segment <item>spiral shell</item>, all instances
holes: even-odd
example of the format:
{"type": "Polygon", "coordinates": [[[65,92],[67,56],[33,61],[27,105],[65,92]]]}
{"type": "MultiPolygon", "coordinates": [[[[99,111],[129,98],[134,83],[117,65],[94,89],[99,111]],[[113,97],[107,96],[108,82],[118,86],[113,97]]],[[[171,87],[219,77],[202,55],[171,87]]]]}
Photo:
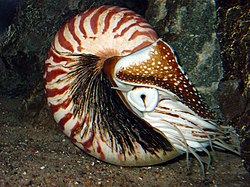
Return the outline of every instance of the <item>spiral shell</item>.
{"type": "Polygon", "coordinates": [[[190,82],[187,76],[179,65],[172,49],[168,44],[158,38],[151,26],[139,15],[127,9],[114,6],[101,6],[87,10],[68,21],[57,33],[54,39],[45,64],[45,86],[47,100],[56,121],[67,136],[79,147],[89,154],[99,159],[113,164],[138,166],[143,165],[150,165],[165,162],[181,154],[190,152],[200,159],[196,152],[201,151],[208,152],[206,146],[215,144],[221,147],[229,149],[227,145],[218,140],[224,139],[224,135],[211,120],[212,116],[195,88],[190,82]]]}

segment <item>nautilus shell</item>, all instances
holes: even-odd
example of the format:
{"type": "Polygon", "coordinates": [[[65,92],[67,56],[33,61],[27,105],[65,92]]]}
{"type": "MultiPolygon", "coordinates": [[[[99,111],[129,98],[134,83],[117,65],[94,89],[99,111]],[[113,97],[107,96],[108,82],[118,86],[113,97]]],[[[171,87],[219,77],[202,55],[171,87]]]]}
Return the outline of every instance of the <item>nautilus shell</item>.
{"type": "Polygon", "coordinates": [[[172,48],[165,42],[157,37],[156,33],[144,18],[130,10],[114,6],[102,6],[89,9],[68,21],[57,33],[54,39],[45,64],[45,87],[47,100],[56,121],[67,136],[80,148],[89,154],[101,160],[118,165],[137,166],[150,165],[165,162],[185,153],[192,153],[199,161],[204,162],[197,153],[203,151],[210,155],[206,147],[216,146],[225,149],[234,150],[222,140],[226,138],[226,132],[214,123],[212,114],[178,63],[172,48]]]}

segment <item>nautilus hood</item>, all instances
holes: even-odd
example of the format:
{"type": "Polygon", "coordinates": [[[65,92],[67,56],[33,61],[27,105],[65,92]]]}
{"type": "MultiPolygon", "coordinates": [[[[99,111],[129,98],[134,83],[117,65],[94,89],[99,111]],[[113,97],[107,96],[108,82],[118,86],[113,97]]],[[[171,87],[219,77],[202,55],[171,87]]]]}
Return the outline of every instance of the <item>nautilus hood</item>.
{"type": "Polygon", "coordinates": [[[172,48],[167,43],[160,39],[158,39],[152,44],[130,55],[123,57],[118,60],[116,59],[110,62],[108,61],[104,66],[104,70],[110,74],[118,89],[123,90],[130,89],[134,86],[155,88],[162,91],[166,92],[171,95],[173,99],[180,100],[195,113],[203,118],[211,119],[213,116],[207,106],[203,101],[200,95],[188,78],[178,63],[176,57],[172,48]],[[112,72],[108,72],[108,71],[112,70],[112,72]]]}

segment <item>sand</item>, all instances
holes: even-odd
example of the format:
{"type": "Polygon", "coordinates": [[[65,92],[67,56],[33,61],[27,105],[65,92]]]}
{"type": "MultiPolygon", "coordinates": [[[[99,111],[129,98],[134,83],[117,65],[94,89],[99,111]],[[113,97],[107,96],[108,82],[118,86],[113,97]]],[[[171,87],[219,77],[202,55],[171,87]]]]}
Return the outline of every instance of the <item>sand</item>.
{"type": "Polygon", "coordinates": [[[174,160],[160,165],[147,167],[124,167],[112,165],[99,161],[83,152],[73,145],[70,141],[59,129],[47,110],[45,109],[38,113],[31,111],[27,113],[19,110],[21,99],[17,98],[0,97],[0,175],[0,186],[92,186],[127,186],[125,187],[135,186],[195,186],[242,187],[250,185],[250,176],[243,166],[239,156],[226,152],[216,151],[212,165],[209,170],[206,170],[204,178],[200,165],[197,160],[191,156],[188,170],[185,155],[174,160]]]}

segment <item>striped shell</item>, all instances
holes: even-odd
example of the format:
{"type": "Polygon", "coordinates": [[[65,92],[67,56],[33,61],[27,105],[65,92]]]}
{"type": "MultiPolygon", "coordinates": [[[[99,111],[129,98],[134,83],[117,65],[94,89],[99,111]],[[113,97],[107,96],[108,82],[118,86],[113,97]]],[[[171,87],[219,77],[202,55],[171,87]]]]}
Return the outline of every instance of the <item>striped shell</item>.
{"type": "Polygon", "coordinates": [[[45,64],[45,86],[47,100],[56,121],[67,136],[79,147],[89,154],[99,159],[113,164],[138,166],[143,165],[150,165],[165,162],[184,153],[192,153],[202,162],[196,151],[204,151],[209,155],[206,147],[215,145],[229,149],[226,144],[221,143],[224,135],[210,119],[212,115],[202,101],[197,91],[179,65],[172,49],[168,44],[158,38],[154,30],[142,17],[127,9],[114,6],[101,6],[87,10],[68,21],[57,33],[54,39],[45,64]]]}

